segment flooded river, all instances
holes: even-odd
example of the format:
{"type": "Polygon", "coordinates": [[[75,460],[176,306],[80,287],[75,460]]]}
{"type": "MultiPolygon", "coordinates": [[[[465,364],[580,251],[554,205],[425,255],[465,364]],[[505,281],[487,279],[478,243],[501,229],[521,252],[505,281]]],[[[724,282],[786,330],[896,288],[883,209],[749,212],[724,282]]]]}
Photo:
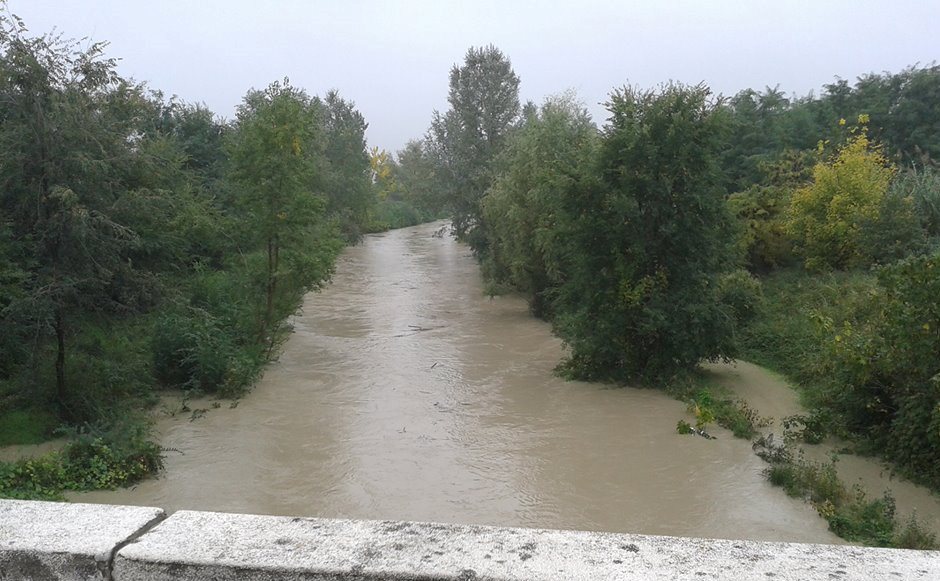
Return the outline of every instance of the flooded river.
{"type": "MultiPolygon", "coordinates": [[[[73,495],[73,500],[263,514],[435,521],[712,537],[840,543],[811,507],[771,487],[760,474],[765,466],[746,443],[717,428],[715,441],[675,433],[676,422],[687,416],[684,405],[654,390],[619,389],[561,380],[551,374],[563,351],[548,325],[531,317],[523,300],[515,297],[485,298],[478,266],[466,248],[448,237],[432,237],[440,222],[367,237],[362,245],[345,250],[332,283],[321,294],[310,294],[278,361],[270,366],[256,388],[233,409],[226,402],[192,422],[186,413],[159,420],[162,443],[168,449],[165,474],[128,490],[73,495]]],[[[740,379],[751,368],[715,368],[743,390],[753,382],[740,379]]],[[[764,394],[767,407],[796,405],[764,394]]]]}

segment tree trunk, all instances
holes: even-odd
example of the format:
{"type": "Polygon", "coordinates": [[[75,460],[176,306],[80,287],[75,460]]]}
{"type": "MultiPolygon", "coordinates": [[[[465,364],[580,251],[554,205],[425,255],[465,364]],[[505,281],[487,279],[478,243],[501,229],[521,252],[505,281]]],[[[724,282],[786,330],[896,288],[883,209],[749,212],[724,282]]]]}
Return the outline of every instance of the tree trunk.
{"type": "Polygon", "coordinates": [[[269,238],[267,246],[268,254],[268,266],[266,292],[266,302],[265,311],[261,325],[260,335],[259,339],[263,342],[267,341],[266,335],[273,321],[274,313],[274,301],[277,288],[277,270],[279,266],[279,241],[277,235],[272,236],[274,237],[269,238]]]}
{"type": "Polygon", "coordinates": [[[67,402],[65,367],[66,359],[65,332],[63,316],[61,307],[56,307],[55,314],[55,329],[57,341],[57,354],[55,367],[56,371],[56,386],[57,404],[60,411],[61,418],[66,420],[70,419],[70,412],[67,402]]]}

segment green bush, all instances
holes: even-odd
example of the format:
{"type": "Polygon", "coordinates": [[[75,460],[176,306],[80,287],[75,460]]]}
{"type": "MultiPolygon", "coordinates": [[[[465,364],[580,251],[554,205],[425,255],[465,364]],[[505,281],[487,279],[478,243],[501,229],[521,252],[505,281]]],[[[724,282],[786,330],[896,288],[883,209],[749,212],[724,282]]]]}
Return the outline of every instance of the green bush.
{"type": "MultiPolygon", "coordinates": [[[[235,265],[230,271],[207,271],[198,273],[191,282],[189,307],[208,314],[210,319],[227,328],[226,333],[241,340],[253,340],[252,334],[256,327],[255,313],[252,306],[246,299],[252,290],[252,282],[244,264],[235,265]]],[[[256,288],[262,285],[255,283],[256,288]]]]}
{"type": "Polygon", "coordinates": [[[23,459],[13,462],[0,462],[0,497],[26,499],[61,500],[64,491],[106,489],[132,484],[159,471],[163,465],[161,449],[150,441],[149,424],[133,419],[114,422],[109,430],[93,430],[79,434],[60,452],[53,452],[37,458],[23,459]]]}
{"type": "Polygon", "coordinates": [[[760,280],[744,270],[740,269],[721,275],[718,280],[718,290],[717,299],[720,304],[728,306],[737,323],[735,329],[749,322],[757,315],[763,301],[762,286],[760,280]]]}
{"type": "Polygon", "coordinates": [[[792,190],[789,186],[767,185],[754,185],[744,191],[735,193],[728,197],[727,203],[730,211],[737,219],[741,229],[739,240],[740,249],[750,270],[761,272],[788,265],[793,262],[792,242],[786,231],[785,213],[790,203],[792,190]]]}
{"type": "Polygon", "coordinates": [[[822,379],[832,372],[831,363],[823,353],[822,346],[833,330],[849,322],[855,324],[871,314],[878,305],[872,300],[877,292],[877,278],[869,274],[858,272],[833,272],[811,275],[800,269],[783,269],[762,278],[762,300],[755,317],[739,334],[742,358],[755,362],[787,376],[802,389],[811,407],[820,405],[824,397],[820,388],[822,379]]]}
{"type": "Polygon", "coordinates": [[[866,544],[878,546],[893,546],[896,525],[894,499],[886,493],[881,499],[868,500],[863,490],[856,486],[854,499],[838,507],[828,516],[829,528],[840,537],[853,542],[862,542],[866,544]]]}
{"type": "Polygon", "coordinates": [[[160,318],[155,325],[151,341],[152,355],[155,376],[159,383],[167,387],[181,387],[186,386],[194,374],[194,370],[184,363],[195,342],[190,332],[191,320],[178,314],[168,314],[160,318]]]}
{"type": "Polygon", "coordinates": [[[258,313],[254,306],[241,299],[250,285],[240,270],[225,272],[211,271],[199,273],[193,280],[188,308],[165,312],[154,323],[150,347],[154,374],[160,385],[225,395],[238,395],[244,392],[257,376],[267,357],[266,345],[257,336],[258,313]]]}
{"type": "Polygon", "coordinates": [[[89,490],[114,488],[131,484],[159,471],[163,465],[160,447],[149,440],[149,430],[146,424],[122,422],[104,432],[93,432],[81,434],[66,447],[62,454],[65,476],[63,487],[72,490],[89,490]]]}
{"type": "Polygon", "coordinates": [[[877,278],[878,285],[869,298],[870,304],[862,316],[839,323],[826,321],[820,348],[821,359],[827,363],[819,368],[817,381],[824,386],[823,406],[839,416],[850,433],[863,436],[877,451],[884,453],[906,473],[935,487],[940,487],[940,321],[937,299],[940,295],[940,254],[910,258],[879,270],[877,278]]]}
{"type": "Polygon", "coordinates": [[[927,236],[935,239],[940,237],[940,171],[929,166],[921,169],[911,169],[900,173],[892,184],[891,189],[892,194],[898,198],[908,198],[912,200],[915,212],[927,236]]]}
{"type": "Polygon", "coordinates": [[[905,196],[901,190],[892,185],[882,199],[876,216],[864,218],[860,223],[859,237],[860,253],[864,258],[861,262],[869,264],[888,264],[924,250],[927,245],[926,232],[916,211],[915,202],[911,196],[905,196]]]}
{"type": "Polygon", "coordinates": [[[253,382],[265,360],[265,353],[261,345],[254,344],[238,345],[231,329],[207,312],[199,309],[189,309],[187,316],[173,314],[162,317],[155,326],[152,343],[152,354],[155,377],[165,386],[232,396],[241,394],[253,382]]]}
{"type": "Polygon", "coordinates": [[[938,546],[936,535],[925,528],[918,520],[915,514],[911,514],[900,530],[896,530],[894,538],[892,542],[892,546],[899,548],[922,550],[935,550],[938,546]]]}

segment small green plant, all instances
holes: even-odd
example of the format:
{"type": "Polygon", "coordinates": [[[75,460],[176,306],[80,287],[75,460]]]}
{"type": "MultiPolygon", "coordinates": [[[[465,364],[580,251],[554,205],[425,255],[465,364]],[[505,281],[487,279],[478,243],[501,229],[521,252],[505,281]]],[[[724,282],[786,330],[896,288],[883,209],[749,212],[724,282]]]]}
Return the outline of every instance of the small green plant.
{"type": "Polygon", "coordinates": [[[878,546],[893,546],[897,526],[895,500],[887,491],[882,498],[869,500],[860,486],[856,484],[848,501],[836,506],[830,511],[821,514],[828,520],[830,530],[846,540],[878,546]]]}
{"type": "Polygon", "coordinates": [[[696,417],[696,423],[695,427],[701,431],[716,420],[716,415],[714,410],[715,402],[710,391],[701,389],[690,402],[688,409],[696,417]]]}
{"type": "Polygon", "coordinates": [[[733,436],[744,439],[753,439],[757,434],[759,428],[769,426],[772,420],[761,416],[743,400],[728,397],[722,388],[708,384],[694,378],[688,381],[683,380],[675,382],[670,389],[674,396],[688,402],[688,411],[696,417],[695,429],[702,430],[713,423],[732,431],[733,436]]]}
{"type": "Polygon", "coordinates": [[[918,520],[913,512],[900,530],[896,529],[892,544],[895,547],[900,548],[924,550],[932,550],[938,547],[937,539],[935,534],[927,530],[918,520]]]}
{"type": "Polygon", "coordinates": [[[677,433],[684,435],[689,435],[694,433],[693,427],[685,420],[679,420],[677,424],[676,429],[677,433]]]}

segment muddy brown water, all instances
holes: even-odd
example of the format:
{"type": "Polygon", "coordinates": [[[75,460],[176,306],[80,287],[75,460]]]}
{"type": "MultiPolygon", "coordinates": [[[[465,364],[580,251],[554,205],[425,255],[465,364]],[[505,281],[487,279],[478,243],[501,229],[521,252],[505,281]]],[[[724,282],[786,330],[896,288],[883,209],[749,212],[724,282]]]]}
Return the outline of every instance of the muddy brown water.
{"type": "MultiPolygon", "coordinates": [[[[753,454],[750,444],[716,428],[716,441],[675,433],[677,420],[688,417],[684,405],[659,392],[562,381],[551,372],[563,349],[546,324],[531,317],[523,300],[516,297],[487,298],[483,295],[479,267],[466,248],[449,237],[433,237],[439,223],[374,235],[342,254],[333,283],[320,293],[307,296],[290,340],[254,390],[233,409],[226,403],[191,422],[188,413],[162,418],[158,425],[167,454],[164,474],[130,489],[72,495],[72,500],[246,513],[376,519],[394,519],[646,533],[705,537],[840,543],[810,506],[785,496],[762,478],[763,462],[753,454]]],[[[754,366],[712,368],[731,387],[751,394],[764,415],[798,408],[793,392],[781,384],[762,391],[761,384],[775,379],[754,366]]]]}

